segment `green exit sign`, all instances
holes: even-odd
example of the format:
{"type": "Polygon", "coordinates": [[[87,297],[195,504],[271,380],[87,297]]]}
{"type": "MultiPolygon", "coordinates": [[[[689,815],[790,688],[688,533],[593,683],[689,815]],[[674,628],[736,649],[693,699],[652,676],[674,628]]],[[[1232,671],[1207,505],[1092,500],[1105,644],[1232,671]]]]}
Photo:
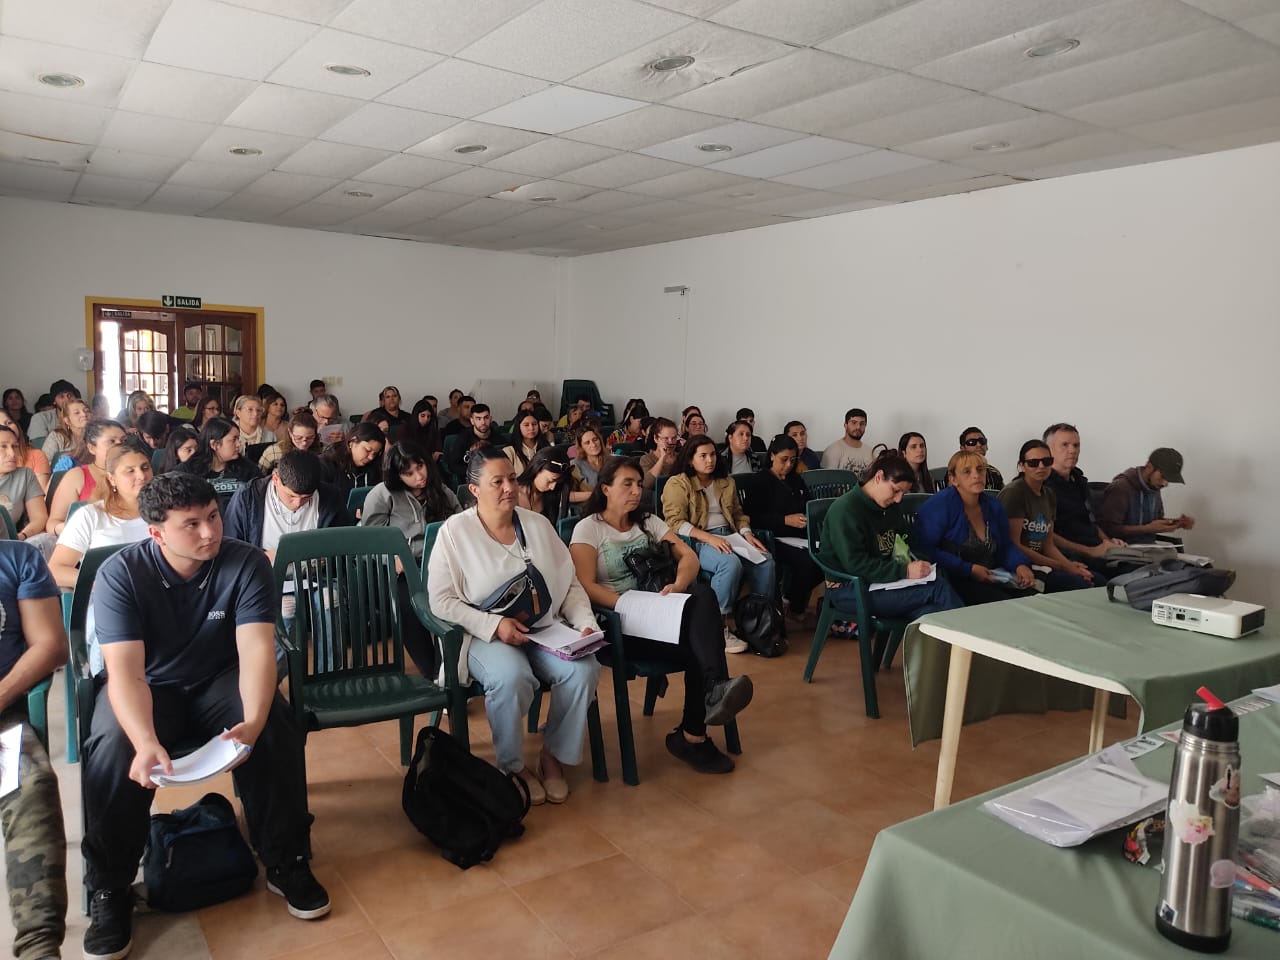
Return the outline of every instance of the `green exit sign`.
{"type": "Polygon", "coordinates": [[[161,295],[162,306],[166,308],[191,309],[200,309],[202,305],[202,299],[198,297],[183,296],[175,295],[161,295]]]}

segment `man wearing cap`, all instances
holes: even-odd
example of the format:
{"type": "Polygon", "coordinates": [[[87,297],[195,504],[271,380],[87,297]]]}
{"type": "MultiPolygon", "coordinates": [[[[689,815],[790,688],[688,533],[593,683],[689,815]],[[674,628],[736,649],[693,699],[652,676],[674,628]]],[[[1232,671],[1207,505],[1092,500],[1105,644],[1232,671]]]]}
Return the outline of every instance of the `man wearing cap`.
{"type": "Polygon", "coordinates": [[[1178,530],[1194,528],[1194,517],[1184,514],[1174,518],[1166,518],[1160,491],[1170,483],[1184,483],[1182,473],[1183,457],[1177,450],[1165,447],[1153,450],[1144,466],[1131,468],[1116,476],[1105,491],[1098,521],[1108,534],[1135,542],[1153,542],[1159,534],[1171,534],[1178,530]]]}
{"type": "Polygon", "coordinates": [[[62,379],[54,381],[51,385],[49,393],[55,404],[55,408],[33,414],[29,428],[26,432],[28,437],[46,437],[59,426],[59,413],[70,400],[82,398],[80,392],[69,380],[62,379]]]}

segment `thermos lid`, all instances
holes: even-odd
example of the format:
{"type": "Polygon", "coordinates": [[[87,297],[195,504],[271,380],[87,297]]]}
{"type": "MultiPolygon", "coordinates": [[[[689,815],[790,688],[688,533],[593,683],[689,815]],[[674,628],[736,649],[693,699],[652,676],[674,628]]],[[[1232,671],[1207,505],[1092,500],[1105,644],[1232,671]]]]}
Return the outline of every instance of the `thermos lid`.
{"type": "Polygon", "coordinates": [[[1206,703],[1194,703],[1189,705],[1184,716],[1183,730],[1187,733],[1213,742],[1236,742],[1238,738],[1239,719],[1232,710],[1205,688],[1201,687],[1197,692],[1205,699],[1206,703]]]}

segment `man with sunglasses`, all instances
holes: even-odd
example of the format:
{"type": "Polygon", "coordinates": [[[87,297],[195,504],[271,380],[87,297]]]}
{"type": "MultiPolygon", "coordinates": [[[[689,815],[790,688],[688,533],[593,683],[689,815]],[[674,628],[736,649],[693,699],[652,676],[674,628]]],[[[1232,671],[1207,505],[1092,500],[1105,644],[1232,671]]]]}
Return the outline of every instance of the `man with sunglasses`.
{"type": "Polygon", "coordinates": [[[1055,525],[1055,542],[1065,555],[1084,563],[1093,572],[1104,577],[1117,572],[1115,568],[1108,569],[1102,561],[1108,548],[1125,546],[1124,541],[1109,537],[1099,524],[1092,507],[1088,479],[1077,465],[1081,447],[1079,430],[1071,424],[1060,422],[1048,427],[1041,436],[1053,455],[1054,463],[1046,485],[1055,495],[1057,507],[1057,519],[1055,525]]]}
{"type": "MultiPolygon", "coordinates": [[[[969,427],[962,431],[959,438],[959,449],[968,452],[975,452],[987,459],[988,440],[980,427],[969,427]]],[[[996,491],[1003,489],[1005,483],[999,470],[988,462],[985,489],[996,491]]]]}

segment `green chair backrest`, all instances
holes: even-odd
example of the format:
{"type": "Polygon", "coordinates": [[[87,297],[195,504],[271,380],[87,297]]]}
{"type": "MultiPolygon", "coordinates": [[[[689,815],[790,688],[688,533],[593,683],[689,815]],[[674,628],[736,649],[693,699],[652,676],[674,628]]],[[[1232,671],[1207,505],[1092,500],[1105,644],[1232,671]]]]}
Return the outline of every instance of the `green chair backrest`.
{"type": "Polygon", "coordinates": [[[569,406],[578,394],[586,394],[591,400],[593,409],[601,413],[602,417],[607,413],[612,423],[612,405],[608,404],[603,400],[594,380],[567,379],[562,382],[560,409],[559,416],[563,417],[567,412],[569,406]]]}
{"type": "Polygon", "coordinates": [[[58,486],[69,470],[62,470],[52,472],[46,495],[46,509],[50,509],[58,486]]]}
{"type": "Polygon", "coordinates": [[[900,506],[900,510],[909,527],[914,527],[915,515],[922,504],[930,498],[931,494],[921,493],[910,493],[903,496],[900,506]]]}
{"type": "Polygon", "coordinates": [[[653,512],[660,517],[664,516],[662,500],[663,491],[671,476],[663,476],[655,479],[654,490],[654,508],[653,512]]]}
{"type": "Polygon", "coordinates": [[[404,671],[403,622],[414,613],[399,606],[395,560],[399,557],[411,594],[421,589],[418,566],[401,531],[393,527],[347,527],[288,534],[280,539],[274,564],[275,583],[278,595],[290,579],[296,586],[296,609],[290,639],[295,649],[311,651],[306,676],[404,671]]]}
{"type": "Polygon", "coordinates": [[[472,495],[468,484],[464,482],[457,485],[455,493],[461,506],[465,509],[471,506],[475,501],[475,497],[472,495]]]}
{"type": "Polygon", "coordinates": [[[86,630],[86,621],[92,591],[98,571],[103,563],[126,545],[118,544],[91,548],[81,558],[75,587],[71,596],[70,610],[66,621],[71,657],[77,678],[85,678],[89,676],[86,630]]]}
{"type": "Polygon", "coordinates": [[[165,455],[165,449],[163,447],[153,450],[151,458],[152,471],[158,473],[162,467],[165,455]]]}
{"type": "Polygon", "coordinates": [[[644,452],[644,445],[642,441],[635,442],[627,442],[616,444],[612,447],[612,453],[617,456],[636,457],[642,456],[644,452]]]}
{"type": "Polygon", "coordinates": [[[10,513],[5,507],[0,506],[0,534],[3,534],[4,538],[11,540],[16,540],[18,531],[10,513]]]}
{"type": "Polygon", "coordinates": [[[811,496],[815,498],[834,498],[845,494],[858,483],[856,474],[851,471],[835,469],[816,469],[803,472],[800,476],[811,496]]]}
{"type": "Polygon", "coordinates": [[[737,496],[740,507],[745,511],[748,498],[749,491],[755,483],[757,475],[753,473],[733,473],[729,477],[734,483],[737,496]]]}
{"type": "Polygon", "coordinates": [[[931,468],[929,474],[939,489],[944,488],[947,484],[947,466],[931,468]]]}
{"type": "Polygon", "coordinates": [[[806,505],[806,533],[810,555],[831,581],[848,581],[854,578],[849,574],[825,563],[820,555],[820,550],[825,519],[836,498],[810,499],[806,505]]]}
{"type": "Polygon", "coordinates": [[[361,486],[355,487],[348,493],[347,504],[347,511],[353,523],[358,521],[366,499],[373,486],[361,486]]]}
{"type": "Polygon", "coordinates": [[[560,537],[566,546],[570,545],[571,540],[574,529],[581,518],[580,516],[566,516],[557,521],[557,531],[560,537]]]}
{"type": "Polygon", "coordinates": [[[90,501],[75,501],[69,505],[67,516],[67,521],[69,522],[72,516],[80,509],[88,505],[90,501]]]}
{"type": "Polygon", "coordinates": [[[47,437],[47,436],[36,436],[28,437],[28,445],[31,449],[42,450],[44,444],[47,437]]]}

